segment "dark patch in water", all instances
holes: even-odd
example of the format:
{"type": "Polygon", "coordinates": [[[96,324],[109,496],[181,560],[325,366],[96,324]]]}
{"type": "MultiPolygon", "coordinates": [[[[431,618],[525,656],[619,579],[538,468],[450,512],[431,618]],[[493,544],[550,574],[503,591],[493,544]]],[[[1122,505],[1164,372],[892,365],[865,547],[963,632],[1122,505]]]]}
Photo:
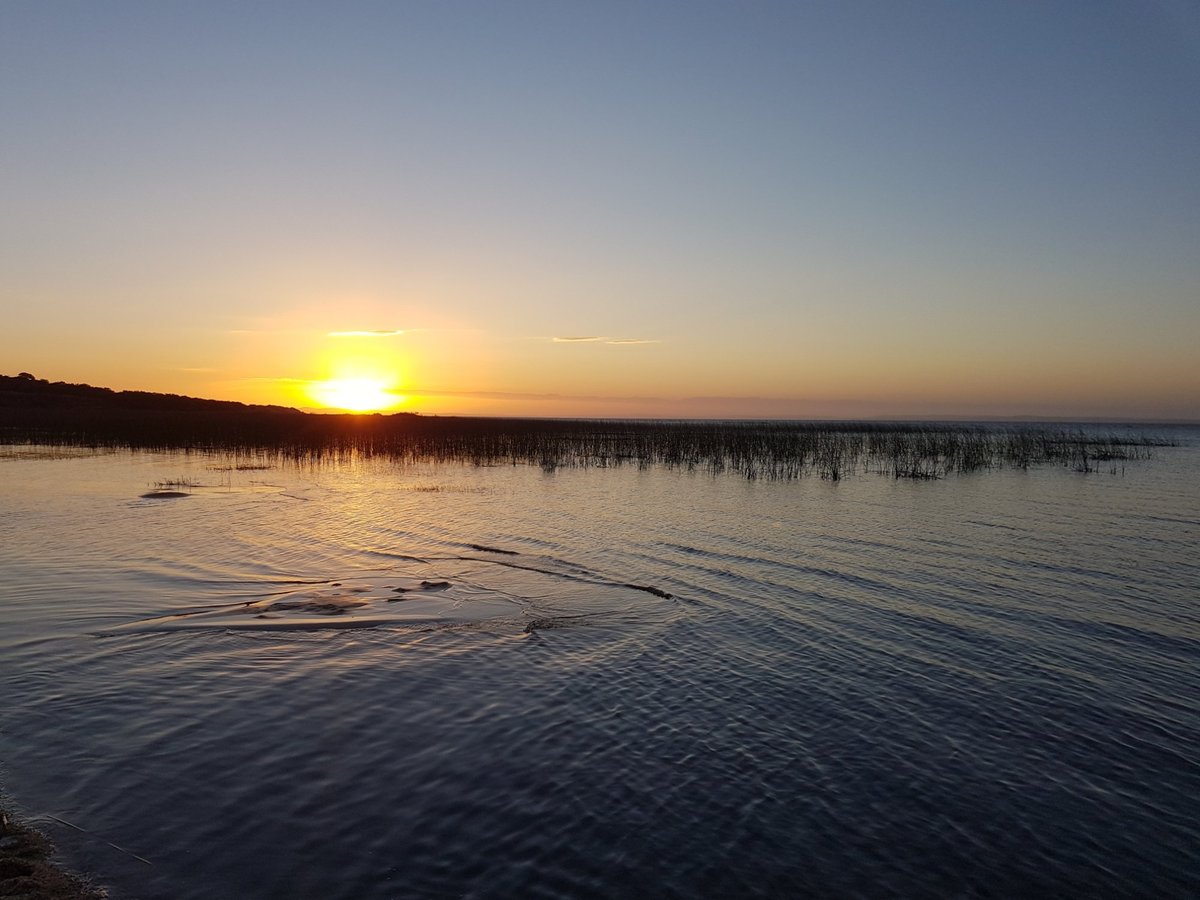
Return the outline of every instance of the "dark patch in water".
{"type": "Polygon", "coordinates": [[[551,616],[534,618],[528,622],[522,632],[532,634],[540,630],[558,629],[570,627],[576,624],[582,624],[572,620],[586,619],[584,615],[574,615],[572,616],[551,616]]]}
{"type": "Polygon", "coordinates": [[[341,615],[348,610],[368,606],[370,601],[344,595],[331,596],[305,597],[275,601],[265,607],[266,612],[258,617],[269,617],[268,614],[275,611],[294,610],[309,612],[324,615],[341,615]]]}
{"type": "Polygon", "coordinates": [[[186,497],[191,496],[188,492],[169,490],[157,490],[141,494],[140,497],[147,499],[166,499],[186,497]]]}
{"type": "Polygon", "coordinates": [[[472,549],[479,551],[507,555],[520,555],[517,551],[505,550],[477,544],[468,544],[467,546],[472,549]]]}
{"type": "Polygon", "coordinates": [[[421,563],[425,563],[429,561],[428,559],[416,556],[377,550],[370,550],[365,552],[384,557],[388,559],[398,560],[421,563]]]}
{"type": "Polygon", "coordinates": [[[452,558],[463,560],[487,563],[517,570],[535,572],[582,583],[628,588],[649,593],[664,599],[677,599],[674,595],[655,587],[608,580],[582,567],[572,566],[576,572],[565,572],[485,558],[458,556],[452,558]]]}
{"type": "Polygon", "coordinates": [[[674,595],[652,586],[648,586],[638,585],[630,583],[621,585],[628,588],[645,592],[664,599],[674,599],[674,595]]]}

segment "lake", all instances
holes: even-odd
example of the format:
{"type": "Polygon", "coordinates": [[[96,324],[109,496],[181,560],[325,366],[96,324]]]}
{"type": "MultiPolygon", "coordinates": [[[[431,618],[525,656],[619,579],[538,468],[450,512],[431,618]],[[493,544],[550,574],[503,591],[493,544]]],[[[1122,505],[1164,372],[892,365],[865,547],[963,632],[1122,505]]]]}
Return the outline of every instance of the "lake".
{"type": "Polygon", "coordinates": [[[1087,475],[1059,465],[914,480],[868,474],[778,481],[638,466],[587,468],[392,462],[351,453],[300,463],[252,456],[0,447],[0,778],[10,803],[53,837],[64,859],[124,898],[417,898],[1193,896],[1200,887],[1200,430],[1164,431],[1179,445],[1087,475]]]}

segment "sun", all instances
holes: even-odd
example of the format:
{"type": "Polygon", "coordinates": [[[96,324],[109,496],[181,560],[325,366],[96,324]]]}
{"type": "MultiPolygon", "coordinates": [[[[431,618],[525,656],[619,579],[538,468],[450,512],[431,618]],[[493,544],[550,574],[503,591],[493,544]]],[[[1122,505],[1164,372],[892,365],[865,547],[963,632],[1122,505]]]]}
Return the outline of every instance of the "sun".
{"type": "Polygon", "coordinates": [[[353,412],[371,412],[389,409],[399,404],[404,399],[393,392],[388,382],[384,380],[371,378],[336,378],[312,383],[309,388],[309,392],[313,399],[326,408],[347,410],[353,412]]]}

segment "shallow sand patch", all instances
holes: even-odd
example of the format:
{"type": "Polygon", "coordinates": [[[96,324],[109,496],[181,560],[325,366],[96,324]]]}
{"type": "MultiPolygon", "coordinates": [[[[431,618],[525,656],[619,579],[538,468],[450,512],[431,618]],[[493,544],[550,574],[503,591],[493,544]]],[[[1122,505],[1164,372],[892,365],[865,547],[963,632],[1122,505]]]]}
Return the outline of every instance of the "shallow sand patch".
{"type": "Polygon", "coordinates": [[[50,861],[53,848],[44,836],[28,826],[15,822],[11,815],[0,811],[0,898],[22,898],[26,900],[103,900],[107,893],[56,867],[50,861]]]}

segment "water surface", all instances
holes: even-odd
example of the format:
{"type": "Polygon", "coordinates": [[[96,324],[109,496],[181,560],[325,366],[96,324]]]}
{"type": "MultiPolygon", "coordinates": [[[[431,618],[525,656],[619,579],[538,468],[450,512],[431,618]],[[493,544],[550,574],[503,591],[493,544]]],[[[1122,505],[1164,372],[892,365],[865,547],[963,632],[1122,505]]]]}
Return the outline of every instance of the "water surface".
{"type": "Polygon", "coordinates": [[[1200,456],[1187,430],[1182,443],[1110,475],[1051,468],[994,471],[919,482],[873,476],[774,482],[647,468],[541,470],[530,466],[397,465],[355,457],[318,465],[245,468],[248,461],[198,454],[16,452],[0,463],[0,777],[15,803],[53,835],[70,864],[95,873],[116,898],[223,898],[1192,895],[1197,887],[1200,659],[1200,456]]]}

